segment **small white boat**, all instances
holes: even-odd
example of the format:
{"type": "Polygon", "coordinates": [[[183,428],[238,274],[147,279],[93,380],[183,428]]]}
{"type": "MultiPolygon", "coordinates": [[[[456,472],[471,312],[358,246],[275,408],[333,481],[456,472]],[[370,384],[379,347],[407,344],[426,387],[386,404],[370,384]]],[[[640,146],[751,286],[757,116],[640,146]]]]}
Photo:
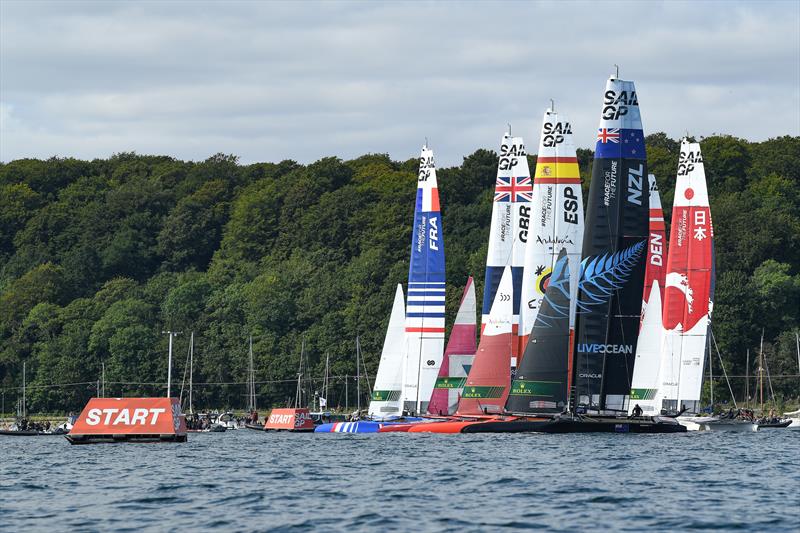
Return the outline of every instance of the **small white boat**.
{"type": "Polygon", "coordinates": [[[680,416],[676,418],[680,424],[686,427],[688,431],[715,431],[738,432],[753,432],[758,431],[758,424],[751,421],[739,419],[730,419],[711,416],[680,416]]]}

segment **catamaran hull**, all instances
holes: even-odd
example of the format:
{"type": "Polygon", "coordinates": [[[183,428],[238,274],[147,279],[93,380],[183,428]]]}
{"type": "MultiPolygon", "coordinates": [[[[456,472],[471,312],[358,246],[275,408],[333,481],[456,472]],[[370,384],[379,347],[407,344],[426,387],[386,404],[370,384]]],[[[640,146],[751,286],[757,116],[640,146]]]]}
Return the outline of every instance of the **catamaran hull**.
{"type": "Polygon", "coordinates": [[[465,427],[461,433],[525,433],[529,432],[544,433],[645,433],[649,434],[660,433],[682,433],[687,431],[685,427],[670,419],[638,419],[616,418],[584,418],[582,419],[526,419],[511,421],[498,421],[473,424],[465,427]]]}
{"type": "Polygon", "coordinates": [[[690,417],[680,416],[675,420],[690,431],[711,431],[742,432],[751,432],[758,431],[758,425],[749,421],[741,420],[721,419],[714,417],[690,417]]]}

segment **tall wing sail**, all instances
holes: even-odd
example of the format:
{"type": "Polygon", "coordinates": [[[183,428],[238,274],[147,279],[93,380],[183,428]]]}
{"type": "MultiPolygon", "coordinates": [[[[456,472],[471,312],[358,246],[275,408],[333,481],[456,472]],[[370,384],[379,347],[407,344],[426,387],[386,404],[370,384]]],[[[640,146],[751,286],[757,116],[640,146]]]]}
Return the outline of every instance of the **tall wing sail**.
{"type": "Polygon", "coordinates": [[[424,146],[421,152],[411,250],[406,319],[406,329],[408,344],[403,392],[404,406],[408,411],[418,413],[426,412],[443,356],[445,323],[445,261],[442,223],[434,158],[432,150],[424,146]]]}
{"type": "Polygon", "coordinates": [[[644,139],[637,95],[633,82],[612,78],[607,82],[598,132],[583,244],[583,256],[579,285],[575,361],[575,388],[578,403],[600,410],[624,410],[630,390],[641,312],[649,223],[649,198],[644,139]]]}
{"type": "Polygon", "coordinates": [[[629,413],[633,412],[635,405],[639,405],[646,414],[658,414],[661,408],[657,396],[659,385],[659,375],[661,364],[661,353],[663,337],[661,287],[660,281],[656,279],[652,283],[647,306],[643,313],[644,317],[639,335],[636,353],[636,357],[630,395],[629,413]]]}
{"type": "Polygon", "coordinates": [[[506,405],[506,410],[515,413],[548,413],[565,411],[568,400],[569,376],[571,354],[570,349],[570,309],[572,300],[570,262],[566,249],[562,248],[555,266],[530,335],[526,349],[516,373],[506,405]]]}
{"type": "Polygon", "coordinates": [[[655,176],[650,173],[648,177],[649,185],[650,210],[648,247],[642,308],[642,321],[644,321],[646,308],[653,284],[657,281],[660,289],[659,299],[662,303],[666,271],[666,264],[667,250],[664,217],[655,176]]]}
{"type": "Polygon", "coordinates": [[[569,259],[570,287],[573,292],[570,328],[574,329],[575,296],[577,292],[584,226],[583,205],[578,163],[573,138],[572,125],[567,117],[551,109],[546,111],[543,117],[533,191],[533,199],[523,271],[519,335],[521,355],[525,352],[530,333],[542,304],[546,289],[561,250],[565,250],[569,259]]]}
{"type": "Polygon", "coordinates": [[[469,277],[463,294],[458,312],[450,334],[442,363],[428,409],[429,414],[447,415],[455,412],[461,392],[472,364],[477,349],[476,344],[477,325],[476,318],[476,298],[473,278],[469,277]]]}
{"type": "Polygon", "coordinates": [[[513,284],[511,267],[506,267],[497,289],[494,302],[485,324],[478,348],[458,405],[457,414],[466,415],[501,412],[506,402],[510,386],[510,368],[512,346],[515,341],[512,331],[513,301],[513,284]]]}
{"type": "Polygon", "coordinates": [[[402,415],[403,404],[402,397],[402,384],[403,366],[406,357],[405,306],[402,285],[398,284],[384,342],[383,348],[368,412],[372,418],[382,418],[402,415]]]}
{"type": "MultiPolygon", "coordinates": [[[[524,142],[521,137],[512,137],[509,132],[503,136],[501,142],[488,247],[484,295],[482,310],[482,330],[486,323],[506,264],[512,267],[514,298],[514,309],[513,325],[515,333],[519,322],[520,296],[525,249],[529,234],[530,212],[532,193],[531,179],[524,142]]],[[[512,367],[516,366],[516,348],[512,354],[512,367]]]]}
{"type": "Polygon", "coordinates": [[[681,146],[672,216],[663,311],[663,326],[665,330],[664,353],[662,358],[660,398],[662,408],[673,410],[685,405],[691,409],[700,398],[708,326],[710,322],[714,262],[713,251],[713,230],[702,155],[699,144],[683,139],[681,146]]]}

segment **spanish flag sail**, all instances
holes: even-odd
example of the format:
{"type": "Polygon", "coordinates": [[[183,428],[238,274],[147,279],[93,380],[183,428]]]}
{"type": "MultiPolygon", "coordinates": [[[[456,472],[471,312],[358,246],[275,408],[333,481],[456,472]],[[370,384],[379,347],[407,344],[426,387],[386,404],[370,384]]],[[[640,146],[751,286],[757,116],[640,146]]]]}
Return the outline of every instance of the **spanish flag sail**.
{"type": "Polygon", "coordinates": [[[552,273],[561,251],[565,250],[571,278],[568,285],[571,289],[570,330],[574,330],[575,302],[578,282],[584,226],[583,203],[578,165],[573,138],[572,125],[567,117],[551,108],[545,112],[543,117],[533,189],[533,199],[528,242],[525,252],[522,286],[519,337],[520,353],[523,357],[552,273]]]}
{"type": "Polygon", "coordinates": [[[405,410],[416,413],[425,413],[433,390],[443,357],[445,322],[445,263],[443,233],[436,172],[433,152],[426,144],[421,150],[414,221],[412,236],[406,314],[406,331],[408,346],[403,375],[403,396],[405,410]]]}

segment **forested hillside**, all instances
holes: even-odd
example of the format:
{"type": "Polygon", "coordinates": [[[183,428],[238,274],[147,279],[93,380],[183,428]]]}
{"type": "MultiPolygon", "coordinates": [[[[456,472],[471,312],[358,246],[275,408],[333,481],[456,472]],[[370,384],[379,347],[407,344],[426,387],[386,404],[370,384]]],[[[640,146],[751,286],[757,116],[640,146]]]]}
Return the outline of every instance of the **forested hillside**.
{"type": "MultiPolygon", "coordinates": [[[[20,160],[0,165],[0,379],[6,412],[11,412],[21,390],[23,360],[27,369],[29,411],[79,410],[94,391],[104,362],[107,395],[164,395],[168,330],[177,330],[174,376],[181,386],[190,331],[195,331],[195,407],[244,407],[248,336],[252,335],[260,406],[282,404],[293,397],[302,338],[315,376],[321,378],[327,353],[335,376],[355,375],[355,335],[359,335],[368,371],[374,375],[396,283],[406,281],[418,161],[394,162],[384,155],[366,155],[349,162],[330,157],[305,166],[289,161],[240,165],[235,156],[218,154],[202,162],[185,162],[166,157],[122,153],[105,160],[82,161],[73,159],[20,160]]],[[[772,377],[776,395],[792,398],[800,393],[795,338],[800,322],[800,137],[783,137],[757,143],[725,136],[702,139],[715,233],[717,276],[713,331],[737,397],[743,398],[746,354],[750,349],[752,376],[762,328],[769,368],[772,377]]],[[[495,151],[477,150],[456,167],[439,170],[447,263],[449,327],[468,274],[475,276],[480,302],[497,160],[495,151]]],[[[662,133],[647,137],[649,167],[658,179],[668,222],[680,144],[662,133]]],[[[585,194],[588,190],[592,151],[579,150],[585,194]]],[[[337,378],[329,400],[333,406],[345,404],[343,378],[337,378]]],[[[729,397],[724,381],[717,381],[715,397],[729,397]]],[[[355,380],[349,379],[349,404],[354,403],[355,380]]],[[[714,375],[722,373],[715,359],[714,375]]]]}

